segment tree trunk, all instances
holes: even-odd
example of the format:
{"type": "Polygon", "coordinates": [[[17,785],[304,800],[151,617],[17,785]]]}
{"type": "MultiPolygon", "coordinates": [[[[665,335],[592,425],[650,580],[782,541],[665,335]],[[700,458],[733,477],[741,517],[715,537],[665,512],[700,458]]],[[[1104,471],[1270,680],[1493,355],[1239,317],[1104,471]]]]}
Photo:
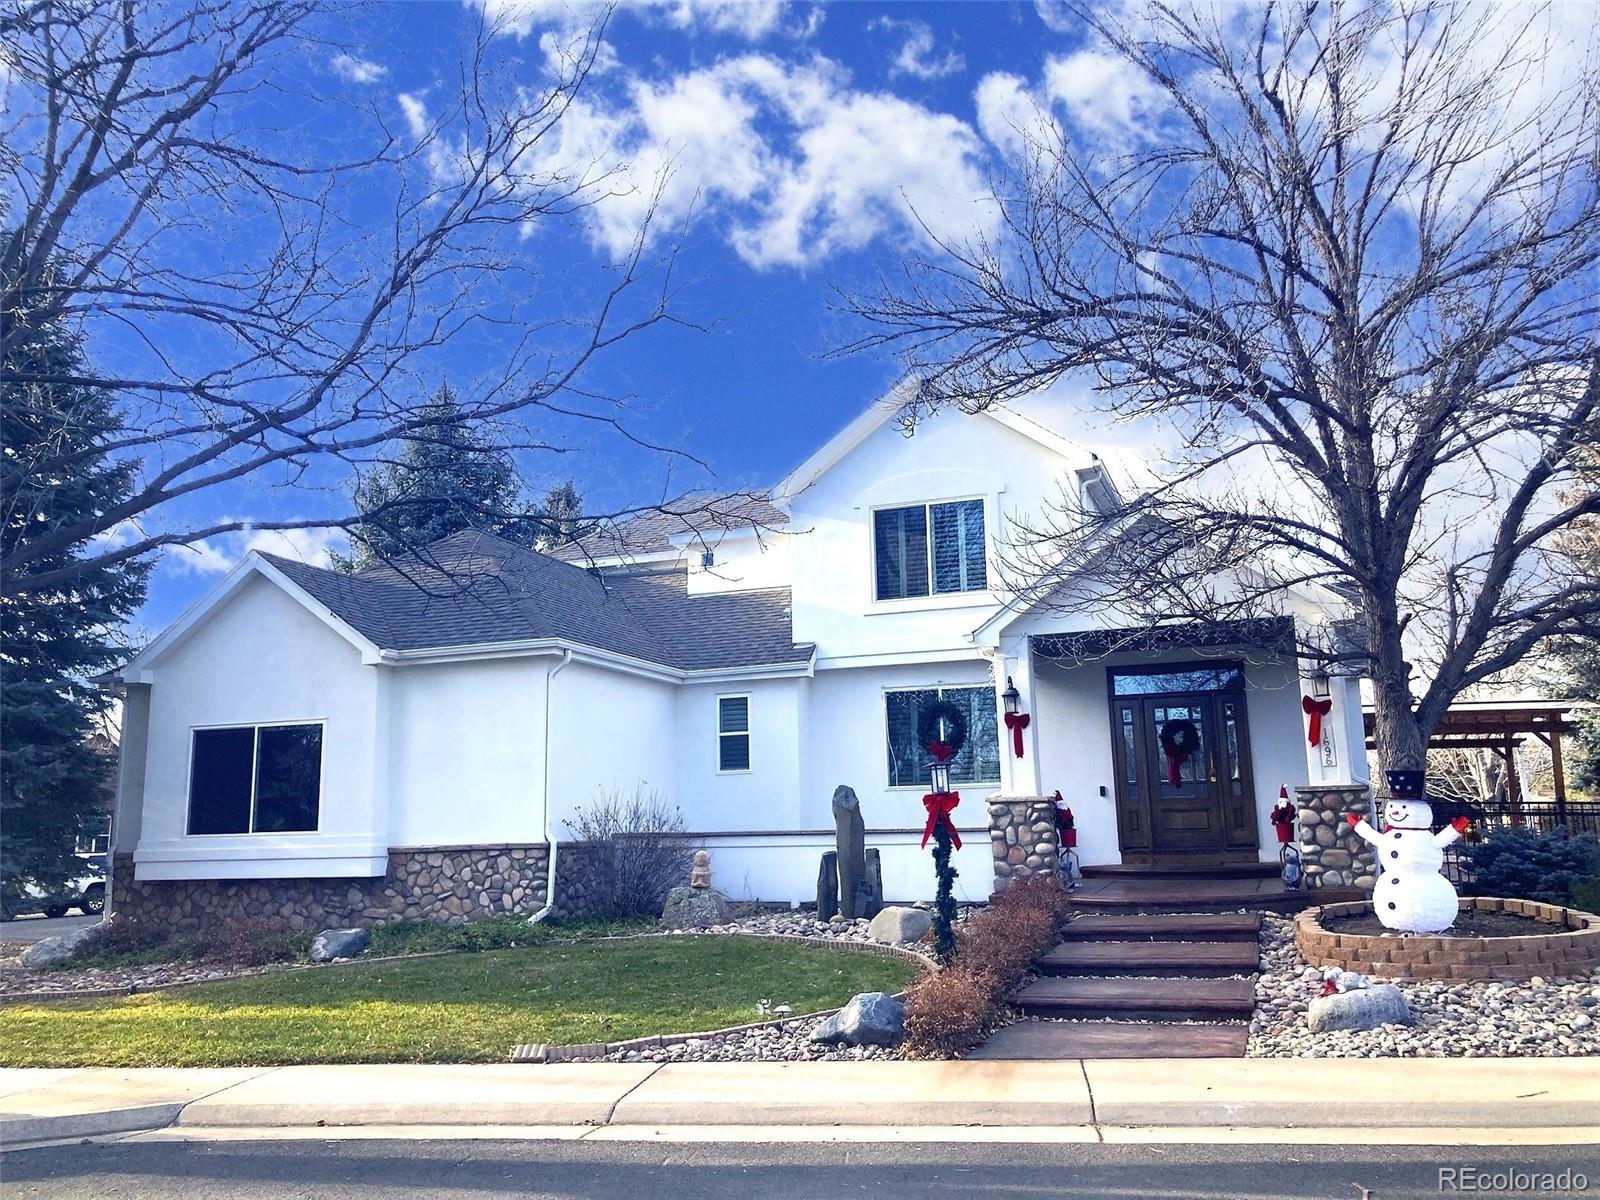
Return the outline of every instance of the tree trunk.
{"type": "Polygon", "coordinates": [[[1410,667],[1405,658],[1399,622],[1375,612],[1369,607],[1369,632],[1372,655],[1371,670],[1375,708],[1374,733],[1379,771],[1398,770],[1425,770],[1428,738],[1416,715],[1409,684],[1410,667]]]}

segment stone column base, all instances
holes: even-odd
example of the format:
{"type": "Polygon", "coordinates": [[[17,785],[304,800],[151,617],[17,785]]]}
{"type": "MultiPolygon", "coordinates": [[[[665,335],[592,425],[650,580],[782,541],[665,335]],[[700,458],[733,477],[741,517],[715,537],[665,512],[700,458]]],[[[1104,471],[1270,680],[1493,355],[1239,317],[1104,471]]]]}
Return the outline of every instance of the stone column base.
{"type": "Polygon", "coordinates": [[[1050,797],[1002,797],[989,800],[988,808],[995,877],[995,892],[1003,891],[1016,877],[1034,874],[1058,874],[1060,869],[1060,848],[1053,801],[1050,797]]]}
{"type": "Polygon", "coordinates": [[[1371,893],[1376,884],[1377,870],[1374,850],[1355,833],[1346,819],[1348,812],[1368,817],[1372,810],[1370,794],[1366,783],[1299,785],[1295,789],[1298,807],[1299,847],[1305,884],[1308,888],[1354,886],[1371,893]]]}

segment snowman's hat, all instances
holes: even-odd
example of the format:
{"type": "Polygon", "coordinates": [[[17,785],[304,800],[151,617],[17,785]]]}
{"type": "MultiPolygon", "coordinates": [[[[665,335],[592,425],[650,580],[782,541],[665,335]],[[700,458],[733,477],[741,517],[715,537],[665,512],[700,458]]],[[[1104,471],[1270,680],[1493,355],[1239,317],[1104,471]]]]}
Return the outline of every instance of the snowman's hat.
{"type": "Polygon", "coordinates": [[[1423,798],[1425,785],[1425,772],[1421,770],[1411,770],[1389,770],[1385,772],[1390,798],[1402,800],[1419,800],[1423,798]]]}

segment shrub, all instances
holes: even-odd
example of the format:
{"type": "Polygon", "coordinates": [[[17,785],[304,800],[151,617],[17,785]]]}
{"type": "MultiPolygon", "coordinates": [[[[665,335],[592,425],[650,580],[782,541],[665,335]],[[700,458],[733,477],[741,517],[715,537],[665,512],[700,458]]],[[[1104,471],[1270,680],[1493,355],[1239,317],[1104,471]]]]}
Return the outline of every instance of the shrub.
{"type": "Polygon", "coordinates": [[[1590,914],[1600,915],[1600,876],[1575,883],[1572,889],[1572,906],[1590,914]]]}
{"type": "Polygon", "coordinates": [[[1535,900],[1558,905],[1572,904],[1574,886],[1600,874],[1600,844],[1592,834],[1570,835],[1561,827],[1540,833],[1521,826],[1495,830],[1481,842],[1465,846],[1462,852],[1471,864],[1474,890],[1481,895],[1535,900]]]}
{"type": "Polygon", "coordinates": [[[615,790],[604,794],[592,807],[577,810],[572,820],[565,823],[578,840],[604,847],[604,860],[599,869],[597,908],[609,914],[659,914],[670,888],[687,883],[695,849],[688,837],[681,810],[668,804],[658,793],[640,787],[627,797],[615,790]]]}
{"type": "Polygon", "coordinates": [[[261,966],[269,963],[289,960],[295,957],[293,934],[283,921],[262,916],[237,916],[224,919],[202,939],[203,957],[207,961],[246,966],[261,966]]]}
{"type": "Polygon", "coordinates": [[[989,1029],[1003,993],[993,976],[953,964],[942,969],[930,972],[910,988],[906,993],[905,1046],[907,1053],[920,1057],[950,1057],[978,1043],[989,1029]]]}
{"type": "Polygon", "coordinates": [[[973,1046],[989,1031],[1008,997],[1026,977],[1033,961],[1057,942],[1061,922],[1071,914],[1071,896],[1057,878],[1041,875],[1019,878],[960,926],[955,950],[948,965],[916,982],[907,992],[906,1051],[915,1057],[949,1057],[973,1046]]]}
{"type": "Polygon", "coordinates": [[[114,913],[97,926],[93,937],[88,938],[76,948],[71,958],[62,964],[62,968],[139,966],[192,959],[198,956],[199,946],[192,936],[176,935],[166,926],[121,913],[114,913]]]}

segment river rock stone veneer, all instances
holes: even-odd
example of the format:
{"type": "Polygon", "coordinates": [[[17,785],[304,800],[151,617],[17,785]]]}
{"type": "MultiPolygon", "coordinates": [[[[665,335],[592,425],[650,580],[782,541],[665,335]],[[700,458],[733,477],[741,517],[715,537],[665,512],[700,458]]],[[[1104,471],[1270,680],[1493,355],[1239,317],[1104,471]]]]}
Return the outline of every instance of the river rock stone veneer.
{"type": "Polygon", "coordinates": [[[1060,848],[1053,801],[1045,796],[991,800],[988,805],[991,843],[994,861],[995,891],[1003,891],[1013,878],[1039,873],[1058,874],[1060,866],[1060,848]]]}
{"type": "Polygon", "coordinates": [[[1309,888],[1328,887],[1356,887],[1371,893],[1376,884],[1377,872],[1373,848],[1359,838],[1347,821],[1346,814],[1353,812],[1366,817],[1371,811],[1371,798],[1366,784],[1297,786],[1295,790],[1298,808],[1298,843],[1305,886],[1309,888]]]}
{"type": "Polygon", "coordinates": [[[1507,912],[1561,925],[1561,931],[1502,937],[1454,937],[1447,935],[1393,935],[1332,933],[1322,923],[1325,918],[1370,914],[1373,906],[1366,902],[1336,903],[1303,910],[1295,919],[1295,944],[1302,957],[1313,966],[1337,966],[1381,978],[1428,980],[1525,980],[1536,976],[1583,976],[1600,966],[1600,916],[1532,901],[1479,897],[1460,900],[1461,911],[1507,912]]]}
{"type": "MultiPolygon", "coordinates": [[[[232,917],[255,916],[280,919],[293,929],[369,924],[388,920],[416,918],[450,925],[510,913],[531,913],[544,906],[548,871],[547,847],[538,845],[456,846],[390,850],[384,877],[169,880],[137,880],[131,855],[116,856],[111,910],[188,932],[206,928],[232,917]]],[[[553,915],[568,916],[590,911],[601,892],[605,847],[579,843],[561,845],[558,855],[557,903],[553,915]]]]}

